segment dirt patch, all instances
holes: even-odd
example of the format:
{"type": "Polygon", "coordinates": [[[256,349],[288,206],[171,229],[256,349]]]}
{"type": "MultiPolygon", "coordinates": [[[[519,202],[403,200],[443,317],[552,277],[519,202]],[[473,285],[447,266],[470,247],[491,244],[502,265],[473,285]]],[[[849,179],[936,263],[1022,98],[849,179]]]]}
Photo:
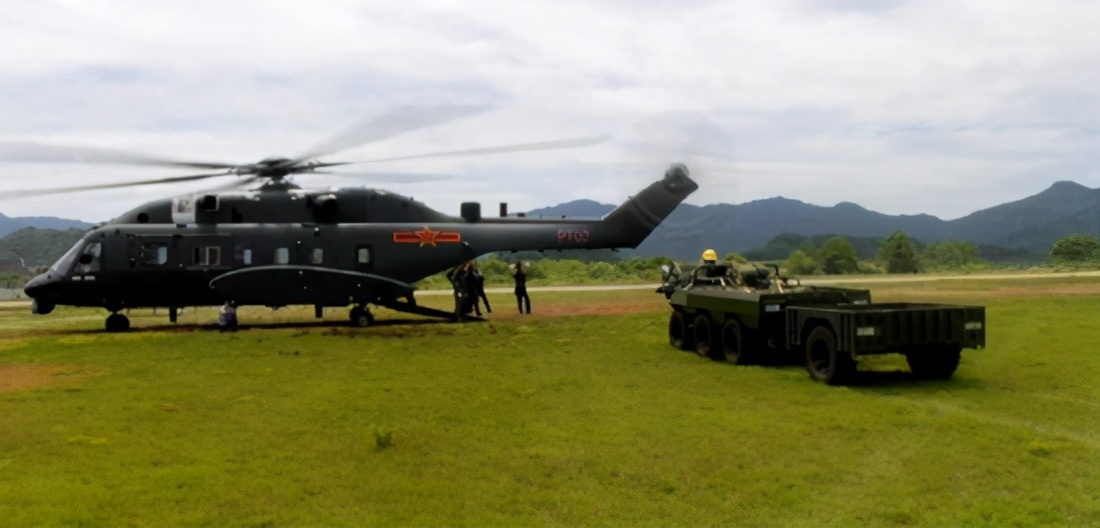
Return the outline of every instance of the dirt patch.
{"type": "Polygon", "coordinates": [[[104,373],[91,372],[81,367],[69,365],[53,365],[20,364],[16,365],[0,365],[0,393],[63,386],[72,386],[84,379],[102,374],[104,373]]]}
{"type": "MultiPolygon", "coordinates": [[[[542,305],[532,302],[532,314],[541,317],[562,317],[584,315],[614,315],[656,312],[669,309],[667,303],[649,300],[641,301],[627,301],[617,302],[601,302],[587,303],[579,302],[575,304],[560,304],[556,303],[542,305]]],[[[499,315],[503,318],[519,317],[513,306],[509,306],[506,312],[499,315]]],[[[498,312],[494,312],[492,316],[498,316],[498,312]]]]}

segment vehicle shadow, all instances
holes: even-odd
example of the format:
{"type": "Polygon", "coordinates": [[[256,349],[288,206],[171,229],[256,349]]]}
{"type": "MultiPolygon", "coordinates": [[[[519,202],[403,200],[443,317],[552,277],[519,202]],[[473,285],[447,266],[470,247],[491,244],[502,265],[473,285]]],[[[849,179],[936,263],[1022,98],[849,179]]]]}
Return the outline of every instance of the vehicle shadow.
{"type": "MultiPolygon", "coordinates": [[[[906,369],[895,369],[874,368],[863,370],[856,370],[842,386],[855,390],[887,394],[896,393],[895,389],[907,387],[923,391],[944,389],[959,390],[977,389],[982,387],[982,380],[956,375],[946,379],[931,379],[917,375],[906,369]]],[[[805,376],[807,382],[814,382],[810,378],[805,365],[802,361],[793,358],[789,360],[752,363],[752,366],[794,373],[800,373],[805,376]]]]}

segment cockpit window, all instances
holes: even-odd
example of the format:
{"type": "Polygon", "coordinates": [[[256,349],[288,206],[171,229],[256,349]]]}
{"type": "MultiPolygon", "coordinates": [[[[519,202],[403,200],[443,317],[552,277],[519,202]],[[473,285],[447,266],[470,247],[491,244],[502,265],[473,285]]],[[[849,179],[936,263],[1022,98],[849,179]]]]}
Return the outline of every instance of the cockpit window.
{"type": "Polygon", "coordinates": [[[77,262],[77,272],[82,274],[99,272],[101,269],[101,263],[102,243],[97,241],[88,243],[83,249],[77,262]]]}

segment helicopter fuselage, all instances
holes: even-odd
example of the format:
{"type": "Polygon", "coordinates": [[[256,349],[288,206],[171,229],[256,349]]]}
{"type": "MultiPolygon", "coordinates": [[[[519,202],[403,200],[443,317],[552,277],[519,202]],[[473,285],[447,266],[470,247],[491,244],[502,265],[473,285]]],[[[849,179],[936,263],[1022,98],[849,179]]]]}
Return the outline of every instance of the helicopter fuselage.
{"type": "Polygon", "coordinates": [[[104,307],[114,313],[124,308],[208,306],[230,301],[243,305],[281,306],[307,303],[318,307],[377,304],[391,306],[404,297],[413,305],[414,282],[492,252],[636,247],[683,199],[698,187],[681,166],[675,166],[663,177],[601,219],[481,218],[479,207],[464,204],[462,217],[446,216],[410,199],[378,191],[361,192],[201,196],[181,207],[181,202],[152,202],[90,231],[48,271],[32,279],[25,287],[37,313],[48,313],[57,305],[104,307]],[[280,203],[277,213],[294,221],[272,222],[272,203],[280,203]]]}

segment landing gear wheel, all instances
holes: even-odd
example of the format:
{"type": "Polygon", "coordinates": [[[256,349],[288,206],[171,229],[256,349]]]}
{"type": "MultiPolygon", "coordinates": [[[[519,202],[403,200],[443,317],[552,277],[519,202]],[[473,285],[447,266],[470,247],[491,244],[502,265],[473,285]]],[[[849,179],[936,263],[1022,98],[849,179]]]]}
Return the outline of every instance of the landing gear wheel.
{"type": "Polygon", "coordinates": [[[713,326],[708,315],[704,314],[696,315],[693,324],[693,333],[695,344],[695,352],[701,357],[708,358],[712,358],[714,352],[717,348],[713,326]]]}
{"type": "Polygon", "coordinates": [[[946,379],[951,377],[957,368],[960,360],[961,349],[956,346],[942,346],[928,348],[906,354],[906,358],[912,372],[918,377],[929,379],[946,379]]]}
{"type": "Polygon", "coordinates": [[[836,348],[836,340],[831,330],[823,326],[818,326],[810,332],[805,343],[807,369],[812,379],[824,382],[830,385],[840,385],[845,383],[855,374],[855,363],[847,353],[839,353],[836,348]]]}
{"type": "Polygon", "coordinates": [[[350,321],[353,326],[364,327],[368,327],[375,323],[372,315],[366,307],[356,306],[351,309],[349,315],[350,321]]]}
{"type": "Polygon", "coordinates": [[[123,332],[129,330],[130,326],[130,321],[125,315],[118,313],[113,313],[107,317],[105,324],[106,331],[111,332],[123,332]]]}
{"type": "Polygon", "coordinates": [[[682,313],[677,311],[673,311],[669,321],[669,339],[671,346],[684,351],[694,350],[694,341],[693,337],[689,332],[689,327],[682,313]]]}
{"type": "Polygon", "coordinates": [[[743,349],[742,335],[741,326],[737,320],[730,319],[723,323],[720,332],[720,336],[722,356],[721,358],[730,363],[735,365],[748,363],[748,356],[743,349]]]}

